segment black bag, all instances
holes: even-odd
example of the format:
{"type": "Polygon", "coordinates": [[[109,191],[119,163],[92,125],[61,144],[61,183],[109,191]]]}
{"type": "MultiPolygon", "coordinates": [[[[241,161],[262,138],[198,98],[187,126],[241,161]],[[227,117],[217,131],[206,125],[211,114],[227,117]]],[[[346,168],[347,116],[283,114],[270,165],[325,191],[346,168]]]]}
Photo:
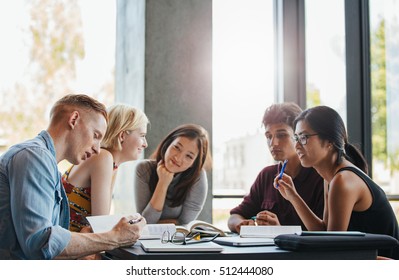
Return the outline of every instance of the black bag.
{"type": "Polygon", "coordinates": [[[335,235],[330,232],[326,232],[326,234],[312,235],[282,234],[274,238],[275,244],[282,249],[294,251],[330,251],[351,250],[374,249],[378,250],[379,255],[391,258],[396,257],[393,251],[399,251],[399,241],[391,236],[379,234],[372,234],[366,233],[362,235],[335,235]]]}

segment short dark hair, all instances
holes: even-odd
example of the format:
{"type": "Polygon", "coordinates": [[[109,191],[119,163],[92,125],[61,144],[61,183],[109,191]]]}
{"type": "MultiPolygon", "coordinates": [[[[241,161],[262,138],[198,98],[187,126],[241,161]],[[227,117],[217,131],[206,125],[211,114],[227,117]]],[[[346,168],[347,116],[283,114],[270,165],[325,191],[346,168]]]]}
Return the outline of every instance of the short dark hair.
{"type": "Polygon", "coordinates": [[[265,128],[268,125],[282,123],[284,123],[288,125],[294,129],[294,121],[297,116],[302,112],[302,110],[297,104],[290,102],[284,102],[286,103],[282,103],[274,104],[267,108],[264,113],[263,120],[263,124],[265,128]]]}
{"type": "Polygon", "coordinates": [[[86,110],[90,111],[94,111],[103,115],[108,122],[108,118],[107,111],[105,105],[101,103],[93,98],[87,95],[83,94],[68,94],[63,97],[56,102],[52,108],[50,112],[50,118],[57,118],[57,114],[65,109],[63,107],[77,107],[86,110]]]}

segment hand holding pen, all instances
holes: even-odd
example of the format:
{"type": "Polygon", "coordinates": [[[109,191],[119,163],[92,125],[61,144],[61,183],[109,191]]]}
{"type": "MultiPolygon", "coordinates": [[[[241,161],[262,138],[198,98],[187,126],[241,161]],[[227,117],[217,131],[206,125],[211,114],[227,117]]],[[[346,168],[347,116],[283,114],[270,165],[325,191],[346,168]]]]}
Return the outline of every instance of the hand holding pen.
{"type": "Polygon", "coordinates": [[[254,220],[256,226],[267,225],[280,225],[280,224],[279,220],[276,214],[272,212],[267,210],[264,210],[260,212],[255,216],[251,217],[251,220],[254,220]]]}
{"type": "Polygon", "coordinates": [[[291,176],[285,173],[284,172],[286,164],[283,164],[283,166],[281,172],[275,177],[274,182],[274,186],[285,199],[291,202],[295,199],[297,198],[298,194],[296,190],[295,185],[291,176]]]}
{"type": "Polygon", "coordinates": [[[143,229],[146,224],[145,218],[139,214],[131,215],[122,217],[115,226],[111,229],[110,233],[114,238],[116,242],[116,248],[120,247],[124,247],[133,245],[140,237],[141,233],[143,229]]]}
{"type": "Polygon", "coordinates": [[[253,220],[256,227],[257,226],[258,226],[257,220],[257,216],[253,216],[249,219],[252,220],[253,220]]]}
{"type": "MultiPolygon", "coordinates": [[[[280,180],[282,177],[284,173],[288,160],[286,160],[288,159],[284,160],[281,171],[280,172],[278,176],[278,179],[276,180],[280,180]]],[[[276,188],[280,187],[279,186],[278,182],[276,185],[276,188]]]]}
{"type": "Polygon", "coordinates": [[[143,218],[141,215],[140,217],[136,219],[132,219],[127,222],[130,224],[135,224],[140,222],[144,219],[143,218]]]}

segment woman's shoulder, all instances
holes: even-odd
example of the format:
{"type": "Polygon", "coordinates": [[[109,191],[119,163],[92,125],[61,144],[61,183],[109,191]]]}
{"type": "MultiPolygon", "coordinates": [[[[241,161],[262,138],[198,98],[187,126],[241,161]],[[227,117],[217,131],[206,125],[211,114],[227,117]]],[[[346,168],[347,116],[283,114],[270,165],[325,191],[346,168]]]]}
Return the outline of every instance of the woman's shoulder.
{"type": "Polygon", "coordinates": [[[136,171],[138,175],[141,175],[149,173],[154,169],[156,169],[157,164],[155,160],[145,159],[143,160],[138,160],[136,166],[136,171]]]}
{"type": "Polygon", "coordinates": [[[101,169],[111,167],[113,167],[113,162],[114,162],[112,153],[107,150],[103,149],[101,149],[101,151],[98,155],[94,156],[93,156],[87,160],[87,163],[93,167],[91,168],[95,168],[97,173],[99,168],[101,169]]]}
{"type": "Polygon", "coordinates": [[[330,183],[330,188],[332,187],[339,188],[342,190],[349,190],[347,191],[353,190],[354,185],[355,186],[363,185],[366,183],[365,182],[362,178],[359,173],[359,169],[353,166],[345,166],[341,168],[335,173],[335,174],[330,183]]]}
{"type": "Polygon", "coordinates": [[[149,159],[141,159],[143,160],[138,160],[137,163],[137,168],[151,168],[157,165],[155,160],[149,159]]]}
{"type": "Polygon", "coordinates": [[[335,172],[333,180],[345,180],[349,178],[362,178],[364,174],[365,175],[363,171],[362,171],[357,167],[353,165],[346,165],[341,167],[335,172]]]}
{"type": "Polygon", "coordinates": [[[93,174],[98,173],[97,174],[102,172],[110,167],[112,171],[113,163],[113,156],[109,151],[102,149],[100,153],[96,155],[92,155],[92,156],[81,163],[68,170],[68,179],[73,181],[73,178],[78,178],[76,177],[82,178],[82,175],[85,179],[83,180],[89,180],[88,178],[93,174]]]}
{"type": "Polygon", "coordinates": [[[204,169],[202,169],[198,176],[198,178],[194,183],[194,185],[201,185],[206,186],[207,189],[208,184],[208,180],[206,170],[204,169]]]}
{"type": "Polygon", "coordinates": [[[202,169],[199,176],[200,176],[200,179],[207,179],[207,173],[205,169],[202,169]]]}

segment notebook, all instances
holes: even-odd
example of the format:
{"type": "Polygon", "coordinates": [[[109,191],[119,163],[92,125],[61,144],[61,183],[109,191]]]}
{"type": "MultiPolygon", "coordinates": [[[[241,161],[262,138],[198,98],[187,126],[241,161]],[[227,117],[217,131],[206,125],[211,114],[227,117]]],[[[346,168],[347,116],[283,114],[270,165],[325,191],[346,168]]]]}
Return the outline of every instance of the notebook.
{"type": "Polygon", "coordinates": [[[240,237],[251,238],[256,237],[273,238],[281,234],[293,234],[299,232],[301,232],[301,226],[294,226],[288,225],[290,226],[241,226],[240,233],[240,237]]]}
{"type": "MultiPolygon", "coordinates": [[[[122,217],[127,215],[116,214],[114,215],[110,215],[90,216],[86,217],[90,224],[92,228],[93,232],[98,233],[102,232],[106,232],[112,229],[113,227],[122,217]]],[[[176,226],[173,224],[148,224],[144,226],[139,240],[146,239],[160,239],[164,231],[168,231],[172,235],[176,230],[176,226]]]]}
{"type": "Polygon", "coordinates": [[[367,235],[363,232],[357,231],[303,231],[295,233],[296,235],[307,236],[363,236],[367,235]]]}
{"type": "Polygon", "coordinates": [[[275,245],[274,240],[273,238],[258,238],[260,237],[252,238],[243,238],[239,236],[234,236],[232,237],[219,237],[214,240],[214,242],[221,245],[234,246],[238,247],[255,246],[266,246],[275,245]]]}
{"type": "Polygon", "coordinates": [[[223,249],[223,247],[215,243],[211,242],[202,242],[184,245],[179,245],[173,244],[169,242],[164,244],[159,240],[140,240],[141,246],[145,252],[151,252],[221,252],[223,249]]]}

